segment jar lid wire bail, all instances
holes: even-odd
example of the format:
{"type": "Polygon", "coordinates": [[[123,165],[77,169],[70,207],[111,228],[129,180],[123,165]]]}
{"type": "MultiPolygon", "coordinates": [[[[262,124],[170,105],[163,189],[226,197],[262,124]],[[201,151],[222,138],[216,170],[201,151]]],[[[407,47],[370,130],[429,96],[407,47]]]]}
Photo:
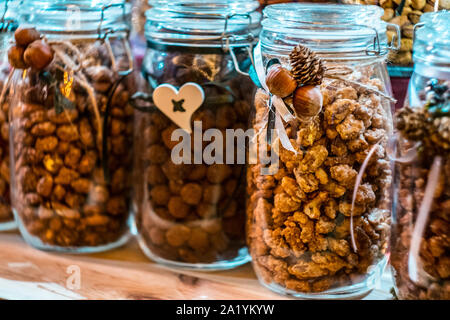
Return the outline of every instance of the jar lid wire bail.
{"type": "Polygon", "coordinates": [[[117,31],[110,27],[103,30],[102,26],[105,18],[105,11],[109,9],[114,7],[118,7],[122,8],[123,12],[123,20],[127,22],[125,2],[122,3],[115,3],[103,6],[101,10],[101,15],[99,25],[97,30],[98,34],[98,40],[104,42],[106,46],[111,59],[112,68],[121,76],[126,76],[130,74],[134,71],[134,63],[132,54],[130,46],[128,40],[130,33],[130,29],[128,26],[125,31],[126,33],[126,37],[121,37],[121,41],[124,47],[127,56],[128,62],[128,69],[124,70],[118,70],[116,61],[111,44],[109,40],[110,35],[114,34],[117,31]]]}
{"type": "MultiPolygon", "coordinates": [[[[248,19],[248,26],[250,27],[252,24],[252,20],[251,15],[247,13],[243,14],[239,14],[233,13],[235,14],[229,14],[223,17],[225,20],[224,29],[220,37],[221,45],[224,52],[229,52],[233,61],[234,66],[236,71],[240,74],[245,76],[249,76],[249,74],[241,70],[233,47],[229,44],[236,41],[236,36],[232,34],[228,34],[228,24],[229,20],[235,16],[240,16],[244,17],[248,19]]],[[[248,44],[249,45],[245,46],[245,47],[249,55],[252,65],[254,65],[253,52],[253,44],[255,37],[250,31],[246,36],[248,44]]]]}

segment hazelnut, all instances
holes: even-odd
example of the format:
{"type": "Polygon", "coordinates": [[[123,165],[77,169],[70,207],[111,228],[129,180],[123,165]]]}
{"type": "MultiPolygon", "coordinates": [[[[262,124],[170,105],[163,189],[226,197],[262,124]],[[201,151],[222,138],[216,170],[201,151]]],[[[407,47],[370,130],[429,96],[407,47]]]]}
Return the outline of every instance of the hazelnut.
{"type": "Polygon", "coordinates": [[[41,40],[36,40],[27,47],[24,54],[24,59],[26,63],[30,65],[30,67],[36,70],[42,70],[50,64],[53,59],[54,54],[50,46],[46,43],[41,40]]]}
{"type": "Polygon", "coordinates": [[[293,104],[294,108],[298,116],[308,117],[312,117],[317,115],[320,111],[322,107],[323,103],[323,97],[320,90],[319,86],[308,85],[297,88],[295,92],[294,91],[293,104]]]}
{"type": "Polygon", "coordinates": [[[17,44],[18,45],[26,47],[27,46],[33,42],[40,39],[40,33],[34,28],[18,28],[15,32],[14,36],[17,44]]]}
{"type": "Polygon", "coordinates": [[[280,97],[284,98],[292,94],[297,87],[297,82],[287,69],[284,68],[280,65],[274,65],[269,68],[266,79],[266,83],[271,93],[280,97]]]}
{"type": "Polygon", "coordinates": [[[20,69],[24,69],[28,68],[28,66],[24,60],[24,54],[25,48],[20,46],[12,46],[8,51],[8,57],[10,65],[15,68],[20,69]]]}

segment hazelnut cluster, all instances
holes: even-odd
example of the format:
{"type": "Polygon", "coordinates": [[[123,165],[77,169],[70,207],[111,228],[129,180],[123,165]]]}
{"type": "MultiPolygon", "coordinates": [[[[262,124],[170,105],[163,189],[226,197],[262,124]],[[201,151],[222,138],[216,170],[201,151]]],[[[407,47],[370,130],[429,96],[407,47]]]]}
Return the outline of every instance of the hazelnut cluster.
{"type": "MultiPolygon", "coordinates": [[[[15,84],[16,95],[12,101],[12,142],[14,147],[12,151],[14,180],[13,203],[24,229],[40,243],[62,247],[100,246],[117,241],[126,233],[130,199],[129,169],[132,163],[133,114],[134,110],[129,103],[129,96],[134,93],[136,84],[131,76],[122,81],[112,94],[111,89],[118,76],[112,70],[111,56],[103,42],[86,42],[57,43],[51,49],[60,52],[47,67],[45,71],[30,68],[24,77],[15,84]],[[82,62],[82,68],[76,71],[71,69],[72,65],[69,61],[82,62]],[[107,158],[103,158],[103,145],[106,140],[107,158]],[[112,95],[109,112],[107,108],[108,97],[112,95]],[[103,135],[103,123],[107,117],[107,127],[103,135]],[[109,177],[105,177],[104,172],[109,172],[109,177]],[[77,51],[82,56],[75,56],[77,51]]],[[[115,53],[123,48],[111,37],[112,48],[115,53]]],[[[117,53],[117,65],[127,61],[125,56],[117,53]]]]}
{"type": "MultiPolygon", "coordinates": [[[[172,131],[179,128],[158,109],[150,113],[140,115],[136,127],[139,133],[137,140],[137,150],[138,172],[144,173],[136,191],[138,207],[137,221],[139,232],[147,247],[155,256],[168,260],[189,263],[211,263],[232,260],[241,256],[240,250],[245,247],[245,188],[243,184],[245,180],[245,165],[239,164],[194,164],[194,137],[191,135],[191,164],[175,164],[172,159],[172,149],[180,142],[171,140],[172,131]]],[[[205,93],[205,103],[192,115],[191,122],[201,121],[203,131],[214,128],[222,132],[225,140],[225,129],[246,129],[250,110],[250,103],[254,91],[250,80],[235,74],[228,56],[215,54],[190,54],[175,52],[163,56],[159,50],[149,50],[151,64],[145,66],[148,73],[156,79],[157,83],[169,83],[176,86],[180,86],[187,82],[194,82],[200,85],[209,82],[215,82],[228,87],[233,94],[217,86],[203,86],[205,93]],[[164,70],[160,71],[160,64],[164,64],[164,70]]],[[[202,153],[208,142],[203,141],[202,153]]],[[[223,156],[226,153],[224,140],[223,156]]],[[[234,152],[238,152],[236,145],[234,152]]]]}
{"type": "MultiPolygon", "coordinates": [[[[384,14],[381,18],[385,21],[398,25],[401,30],[401,49],[397,52],[389,52],[389,60],[392,64],[406,66],[412,64],[412,51],[414,32],[414,25],[418,23],[422,14],[428,12],[433,12],[435,7],[435,0],[406,0],[403,5],[401,0],[344,0],[343,3],[353,4],[380,5],[384,10],[384,14]],[[398,16],[397,12],[401,12],[398,16]]],[[[450,0],[439,0],[438,10],[450,10],[450,0]]],[[[387,30],[388,44],[396,37],[396,32],[391,30],[387,30]]]]}
{"type": "MultiPolygon", "coordinates": [[[[10,190],[9,143],[9,124],[8,120],[9,108],[9,97],[0,106],[0,223],[9,222],[13,220],[13,216],[11,211],[10,190]]],[[[9,66],[2,66],[0,69],[0,93],[3,89],[3,87],[8,76],[9,66]]]]}
{"type": "Polygon", "coordinates": [[[16,44],[10,47],[8,54],[9,61],[12,67],[19,69],[24,69],[31,68],[35,70],[41,70],[47,67],[52,62],[54,54],[52,49],[41,37],[40,33],[34,28],[18,28],[14,33],[16,44]]]}
{"type": "Polygon", "coordinates": [[[325,72],[325,68],[322,60],[318,58],[314,52],[304,45],[299,45],[294,48],[290,54],[290,71],[278,63],[271,65],[267,71],[266,80],[266,84],[271,94],[283,98],[285,103],[291,107],[295,111],[295,115],[300,118],[310,118],[316,116],[321,110],[323,103],[323,98],[319,87],[325,72]]]}
{"type": "MultiPolygon", "coordinates": [[[[261,175],[262,164],[250,165],[247,172],[248,191],[247,214],[247,239],[255,270],[261,280],[268,285],[292,292],[315,293],[364,281],[372,270],[385,257],[389,224],[389,201],[388,192],[391,181],[391,173],[385,150],[388,132],[392,129],[388,105],[375,94],[359,86],[348,86],[344,81],[325,79],[319,87],[323,102],[323,110],[309,121],[293,120],[284,126],[297,155],[279,145],[279,169],[272,175],[261,175]],[[353,229],[357,250],[352,249],[351,234],[352,197],[358,173],[371,148],[376,148],[357,191],[353,217],[353,229]]],[[[252,123],[257,132],[263,123],[269,96],[260,89],[255,96],[256,115],[252,123]]],[[[383,83],[372,76],[371,68],[361,68],[348,79],[384,90],[383,83]]]]}

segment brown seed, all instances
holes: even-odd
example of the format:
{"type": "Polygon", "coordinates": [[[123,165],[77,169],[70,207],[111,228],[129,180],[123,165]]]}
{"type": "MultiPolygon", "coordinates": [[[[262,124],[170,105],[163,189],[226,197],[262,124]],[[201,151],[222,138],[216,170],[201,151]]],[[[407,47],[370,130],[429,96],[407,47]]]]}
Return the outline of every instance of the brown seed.
{"type": "Polygon", "coordinates": [[[33,126],[31,130],[31,133],[36,136],[46,136],[52,134],[56,129],[56,125],[49,121],[45,121],[47,122],[38,123],[33,126]]]}
{"type": "Polygon", "coordinates": [[[8,51],[8,59],[11,66],[18,69],[24,69],[28,68],[28,64],[24,61],[24,56],[25,48],[20,46],[12,46],[8,51]]]}
{"type": "Polygon", "coordinates": [[[41,40],[36,40],[29,45],[26,49],[24,53],[24,61],[32,68],[36,70],[41,70],[48,66],[51,62],[53,60],[54,54],[50,46],[46,43],[41,40]]]}
{"type": "Polygon", "coordinates": [[[60,185],[56,185],[54,188],[53,193],[54,197],[59,201],[63,199],[66,193],[65,188],[60,185]]]}
{"type": "Polygon", "coordinates": [[[178,247],[182,245],[187,241],[189,240],[191,231],[189,228],[183,225],[176,225],[172,227],[166,232],[166,237],[168,244],[174,247],[178,247]]]}
{"type": "Polygon", "coordinates": [[[80,178],[71,182],[71,186],[77,193],[81,193],[85,194],[89,193],[91,185],[91,181],[88,179],[84,178],[80,178]]]}
{"type": "Polygon", "coordinates": [[[170,191],[167,185],[157,185],[152,188],[150,192],[150,196],[152,200],[153,203],[157,205],[166,206],[171,196],[170,191]]]}
{"type": "Polygon", "coordinates": [[[202,195],[202,188],[199,184],[193,183],[189,183],[185,185],[184,185],[180,192],[180,194],[184,202],[190,205],[196,205],[201,201],[202,195]]]}
{"type": "Polygon", "coordinates": [[[59,169],[63,166],[63,162],[61,158],[57,155],[54,155],[46,154],[43,160],[43,164],[46,169],[51,173],[55,173],[59,171],[59,169]]]}
{"type": "Polygon", "coordinates": [[[188,245],[194,250],[203,251],[207,249],[209,245],[208,234],[204,231],[200,229],[192,229],[190,237],[188,241],[188,245]]]}
{"type": "Polygon", "coordinates": [[[168,209],[171,215],[178,219],[184,218],[188,215],[189,211],[189,206],[183,202],[183,201],[181,197],[171,197],[168,204],[168,209]]]}
{"type": "Polygon", "coordinates": [[[63,125],[58,128],[56,132],[58,137],[63,141],[71,142],[72,141],[78,140],[79,136],[78,129],[76,126],[72,125],[63,125]]]}
{"type": "MultiPolygon", "coordinates": [[[[56,108],[52,108],[47,111],[47,115],[50,121],[51,121],[56,124],[66,124],[73,123],[78,117],[78,111],[75,109],[67,109],[63,112],[58,114],[55,109],[56,108]]],[[[89,121],[86,119],[82,119],[82,123],[84,121],[89,121]]]]}
{"type": "Polygon", "coordinates": [[[36,189],[37,193],[45,197],[47,197],[51,194],[53,186],[53,178],[49,175],[50,176],[45,176],[43,177],[38,181],[36,189]]]}
{"type": "Polygon", "coordinates": [[[100,226],[105,225],[109,222],[109,218],[107,216],[101,215],[92,215],[94,216],[86,217],[84,220],[88,226],[100,226]]]}
{"type": "Polygon", "coordinates": [[[19,27],[15,32],[14,37],[15,35],[15,40],[18,45],[26,47],[27,46],[33,42],[40,39],[40,33],[34,28],[23,28],[19,27]]]}
{"type": "Polygon", "coordinates": [[[58,140],[56,137],[52,136],[47,136],[49,137],[39,138],[37,139],[36,144],[36,150],[39,151],[43,151],[50,152],[54,150],[57,146],[58,144],[58,140]]]}
{"type": "Polygon", "coordinates": [[[127,212],[127,205],[125,197],[117,196],[115,197],[111,197],[108,201],[106,205],[106,210],[109,214],[113,215],[117,215],[124,214],[127,212]]]}
{"type": "Polygon", "coordinates": [[[323,97],[320,90],[320,87],[318,86],[307,85],[307,86],[298,87],[294,93],[294,97],[293,102],[294,108],[298,116],[308,117],[312,117],[317,115],[320,111],[322,107],[323,103],[323,97]]]}
{"type": "Polygon", "coordinates": [[[297,87],[297,82],[287,69],[284,68],[280,65],[274,65],[269,68],[266,79],[266,83],[271,93],[278,96],[282,98],[286,97],[292,94],[297,87]]]}

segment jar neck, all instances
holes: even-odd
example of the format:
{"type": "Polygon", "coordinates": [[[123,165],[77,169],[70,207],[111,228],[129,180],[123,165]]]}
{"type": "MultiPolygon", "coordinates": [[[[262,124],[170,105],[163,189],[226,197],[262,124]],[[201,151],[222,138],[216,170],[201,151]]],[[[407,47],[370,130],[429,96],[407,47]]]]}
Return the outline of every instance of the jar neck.
{"type": "Polygon", "coordinates": [[[300,43],[308,47],[325,59],[340,60],[373,60],[374,56],[385,57],[387,50],[386,23],[381,20],[383,9],[373,6],[318,4],[288,3],[269,6],[264,11],[264,17],[260,38],[264,52],[275,55],[284,56],[288,55],[293,48],[300,43]]]}
{"type": "Polygon", "coordinates": [[[24,0],[20,13],[20,25],[26,27],[34,27],[49,38],[82,39],[99,39],[111,34],[129,33],[129,21],[131,17],[131,7],[122,0],[116,0],[110,1],[100,0],[94,3],[87,0],[72,1],[56,0],[24,0]]]}
{"type": "Polygon", "coordinates": [[[254,42],[259,31],[261,16],[256,10],[259,6],[259,2],[252,0],[215,0],[211,1],[187,0],[176,0],[172,1],[152,1],[153,7],[146,12],[146,33],[147,41],[153,46],[165,46],[211,48],[242,47],[254,42]]]}

